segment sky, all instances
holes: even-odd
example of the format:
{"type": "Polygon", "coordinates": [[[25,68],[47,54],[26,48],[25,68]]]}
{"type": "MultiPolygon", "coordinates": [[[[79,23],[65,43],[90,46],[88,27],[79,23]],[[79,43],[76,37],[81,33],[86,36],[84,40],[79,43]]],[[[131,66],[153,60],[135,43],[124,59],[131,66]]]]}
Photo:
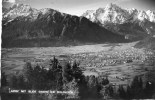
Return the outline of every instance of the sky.
{"type": "Polygon", "coordinates": [[[102,8],[106,6],[107,4],[112,3],[116,4],[121,7],[124,8],[135,8],[141,10],[151,10],[155,11],[155,0],[3,0],[3,2],[20,3],[28,4],[29,5],[34,8],[40,9],[43,8],[50,8],[58,10],[62,12],[74,15],[76,15],[80,16],[81,14],[87,10],[94,10],[92,9],[102,8]]]}

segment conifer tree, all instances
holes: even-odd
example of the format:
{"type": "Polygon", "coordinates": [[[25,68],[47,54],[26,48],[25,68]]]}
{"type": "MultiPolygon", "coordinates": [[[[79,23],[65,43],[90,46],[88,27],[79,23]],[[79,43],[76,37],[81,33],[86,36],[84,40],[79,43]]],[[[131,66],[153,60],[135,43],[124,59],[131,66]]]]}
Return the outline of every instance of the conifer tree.
{"type": "Polygon", "coordinates": [[[8,84],[7,79],[7,75],[6,77],[5,72],[2,72],[1,79],[1,86],[3,87],[7,86],[7,82],[8,84]]]}
{"type": "Polygon", "coordinates": [[[25,81],[23,75],[19,75],[17,79],[17,85],[19,89],[25,89],[26,88],[25,85],[25,81]]]}
{"type": "Polygon", "coordinates": [[[147,81],[145,87],[144,91],[145,91],[146,98],[149,98],[150,99],[153,95],[155,92],[154,87],[154,83],[150,81],[147,81]]]}
{"type": "Polygon", "coordinates": [[[15,88],[16,89],[18,85],[17,84],[17,78],[14,74],[11,78],[9,84],[10,82],[10,87],[13,88],[15,88]]]}
{"type": "Polygon", "coordinates": [[[122,85],[119,85],[119,90],[118,88],[119,95],[120,97],[125,99],[126,97],[126,93],[122,85]]]}
{"type": "Polygon", "coordinates": [[[69,63],[67,63],[64,67],[63,65],[62,74],[64,84],[68,83],[68,82],[72,81],[73,77],[72,76],[71,64],[69,63]]]}
{"type": "Polygon", "coordinates": [[[132,91],[130,86],[128,84],[126,94],[128,99],[131,99],[132,97],[132,91]]]}
{"type": "Polygon", "coordinates": [[[26,84],[27,82],[26,87],[28,88],[32,88],[33,78],[34,80],[33,74],[33,70],[32,66],[30,62],[28,62],[24,65],[23,69],[23,73],[25,80],[26,78],[26,84]]]}

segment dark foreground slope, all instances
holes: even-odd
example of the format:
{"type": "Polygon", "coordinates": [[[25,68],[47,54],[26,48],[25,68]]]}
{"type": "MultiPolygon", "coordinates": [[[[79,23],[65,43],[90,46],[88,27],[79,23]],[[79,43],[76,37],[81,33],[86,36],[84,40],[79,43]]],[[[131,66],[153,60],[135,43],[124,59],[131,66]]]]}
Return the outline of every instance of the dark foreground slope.
{"type": "MultiPolygon", "coordinates": [[[[128,41],[124,39],[124,36],[116,34],[115,34],[100,26],[90,21],[84,17],[70,16],[72,15],[65,14],[52,9],[47,9],[46,13],[39,12],[38,10],[38,14],[36,18],[33,18],[33,16],[18,16],[13,19],[7,18],[8,17],[3,18],[2,29],[2,47],[32,47],[37,46],[35,47],[56,46],[65,45],[67,44],[72,45],[76,45],[79,43],[94,43],[115,42],[124,42],[128,41]]],[[[30,9],[31,13],[33,13],[31,10],[33,9],[30,9]]]]}

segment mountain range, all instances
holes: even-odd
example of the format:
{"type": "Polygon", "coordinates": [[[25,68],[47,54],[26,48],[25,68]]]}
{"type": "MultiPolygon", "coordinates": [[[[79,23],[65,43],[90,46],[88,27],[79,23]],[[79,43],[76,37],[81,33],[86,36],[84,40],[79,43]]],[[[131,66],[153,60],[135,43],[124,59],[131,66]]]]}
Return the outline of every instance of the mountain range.
{"type": "Polygon", "coordinates": [[[11,8],[7,9],[3,8],[2,32],[2,47],[31,47],[38,46],[56,46],[68,44],[73,45],[73,44],[82,43],[93,43],[114,42],[123,42],[127,41],[124,37],[123,35],[116,34],[102,27],[97,24],[92,22],[88,19],[82,16],[81,17],[69,15],[69,14],[62,13],[56,10],[48,8],[38,10],[30,7],[29,5],[21,4],[14,4],[11,8]]]}
{"type": "Polygon", "coordinates": [[[155,35],[155,12],[149,10],[147,11],[138,10],[133,8],[131,9],[123,9],[115,4],[111,4],[113,3],[109,4],[104,8],[99,8],[96,10],[89,10],[85,12],[82,16],[86,17],[87,18],[93,22],[98,24],[103,27],[113,32],[120,34],[125,35],[126,38],[131,39],[142,39],[147,36],[150,35],[152,36],[155,35]]]}
{"type": "Polygon", "coordinates": [[[135,9],[123,9],[118,6],[114,4],[109,4],[104,8],[100,8],[96,10],[89,10],[85,12],[82,16],[75,16],[60,12],[56,10],[49,8],[40,9],[40,10],[33,8],[28,5],[22,4],[14,4],[9,8],[2,7],[2,17],[3,15],[2,24],[2,47],[35,47],[46,46],[75,45],[87,43],[95,43],[116,42],[127,42],[142,39],[148,36],[154,36],[155,28],[155,13],[151,11],[139,11],[135,9]]]}

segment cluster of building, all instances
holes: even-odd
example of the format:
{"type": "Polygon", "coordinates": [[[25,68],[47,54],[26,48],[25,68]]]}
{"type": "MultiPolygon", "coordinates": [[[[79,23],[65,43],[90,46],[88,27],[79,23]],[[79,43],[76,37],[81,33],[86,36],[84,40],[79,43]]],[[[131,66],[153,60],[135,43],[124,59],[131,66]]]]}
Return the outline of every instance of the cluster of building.
{"type": "Polygon", "coordinates": [[[70,60],[72,61],[74,60],[79,61],[81,66],[88,67],[100,67],[109,66],[113,66],[121,64],[130,63],[135,61],[139,61],[143,63],[144,62],[150,61],[154,61],[155,59],[155,57],[151,51],[146,51],[146,52],[138,50],[139,49],[132,48],[131,49],[127,49],[122,51],[104,51],[96,53],[86,53],[74,54],[70,56],[70,60]]]}

